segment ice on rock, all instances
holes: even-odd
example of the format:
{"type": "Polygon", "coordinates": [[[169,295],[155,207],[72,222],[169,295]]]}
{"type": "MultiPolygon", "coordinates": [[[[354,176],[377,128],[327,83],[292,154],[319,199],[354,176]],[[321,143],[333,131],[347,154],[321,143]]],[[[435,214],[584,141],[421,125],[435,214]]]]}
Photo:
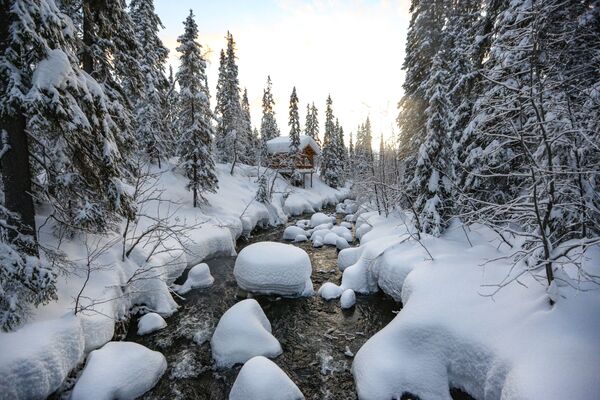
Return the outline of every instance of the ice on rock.
{"type": "Polygon", "coordinates": [[[306,235],[302,234],[295,236],[294,241],[295,243],[304,242],[308,241],[308,239],[306,235]]]}
{"type": "Polygon", "coordinates": [[[193,267],[188,273],[187,279],[183,285],[176,291],[180,294],[186,294],[191,290],[197,288],[202,288],[210,286],[214,283],[214,279],[210,272],[209,266],[205,263],[201,263],[193,267]]]}
{"type": "Polygon", "coordinates": [[[249,399],[258,400],[304,400],[304,396],[292,380],[272,361],[262,356],[257,356],[247,361],[241,369],[233,385],[229,395],[229,400],[245,400],[249,399]]]}
{"type": "Polygon", "coordinates": [[[334,246],[338,245],[337,244],[337,242],[340,237],[336,234],[332,232],[330,232],[326,234],[323,239],[324,244],[334,246]]]}
{"type": "Polygon", "coordinates": [[[163,317],[156,313],[152,312],[144,315],[139,319],[138,324],[138,328],[137,335],[143,335],[151,333],[164,328],[168,325],[167,324],[163,317]]]}
{"type": "Polygon", "coordinates": [[[346,249],[350,247],[349,243],[342,237],[338,237],[336,241],[336,247],[339,251],[340,250],[346,249]]]}
{"type": "Polygon", "coordinates": [[[343,238],[348,242],[352,242],[353,240],[352,232],[347,228],[342,226],[335,226],[331,229],[331,233],[332,232],[343,238]]]}
{"type": "Polygon", "coordinates": [[[346,309],[350,308],[354,306],[356,302],[356,297],[355,292],[351,289],[345,289],[341,295],[340,300],[340,305],[342,309],[346,309]]]}
{"type": "Polygon", "coordinates": [[[277,294],[285,296],[308,296],[313,294],[313,288],[311,279],[312,267],[308,254],[301,248],[291,245],[273,242],[260,242],[245,247],[240,253],[236,260],[234,268],[234,275],[239,286],[243,289],[254,293],[271,294],[277,294]]]}
{"type": "Polygon", "coordinates": [[[325,282],[319,289],[318,293],[323,299],[328,300],[334,299],[340,297],[343,291],[343,289],[339,286],[331,282],[325,282]]]}
{"type": "Polygon", "coordinates": [[[318,225],[331,223],[335,222],[335,218],[320,212],[319,212],[312,215],[310,221],[312,227],[317,227],[318,225]]]}
{"type": "Polygon", "coordinates": [[[154,386],[166,370],[167,364],[165,357],[160,353],[133,342],[109,342],[101,348],[91,352],[88,356],[84,370],[74,386],[71,396],[71,400],[104,400],[121,399],[125,400],[138,398],[154,386]]]}
{"type": "Polygon", "coordinates": [[[293,240],[299,235],[306,235],[306,234],[305,230],[297,226],[289,226],[285,228],[283,235],[283,239],[286,240],[293,240]]]}
{"type": "Polygon", "coordinates": [[[244,363],[251,358],[257,356],[275,357],[282,353],[282,349],[278,341],[271,333],[271,325],[258,302],[253,299],[247,299],[237,303],[224,313],[218,323],[211,340],[212,355],[218,367],[227,368],[239,363],[244,363]]]}

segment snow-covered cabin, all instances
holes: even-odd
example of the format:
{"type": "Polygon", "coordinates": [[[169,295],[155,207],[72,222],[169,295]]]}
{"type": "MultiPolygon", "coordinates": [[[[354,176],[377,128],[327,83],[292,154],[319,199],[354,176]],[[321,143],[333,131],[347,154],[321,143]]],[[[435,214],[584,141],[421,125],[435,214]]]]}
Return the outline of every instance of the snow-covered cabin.
{"type": "MultiPolygon", "coordinates": [[[[269,156],[269,166],[284,174],[291,173],[293,169],[298,173],[302,174],[304,178],[310,174],[310,183],[312,187],[312,174],[315,172],[316,162],[315,156],[320,155],[321,151],[320,147],[313,138],[307,135],[301,135],[299,149],[300,153],[300,157],[294,157],[290,152],[290,145],[291,141],[289,136],[283,136],[272,139],[267,142],[267,149],[269,156]]],[[[307,180],[303,179],[304,185],[307,180]]]]}

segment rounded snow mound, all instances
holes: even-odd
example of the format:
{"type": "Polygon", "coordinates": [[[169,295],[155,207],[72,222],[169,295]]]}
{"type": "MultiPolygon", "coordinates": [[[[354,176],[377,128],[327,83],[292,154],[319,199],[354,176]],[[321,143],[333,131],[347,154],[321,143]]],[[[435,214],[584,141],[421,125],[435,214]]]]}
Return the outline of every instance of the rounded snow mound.
{"type": "Polygon", "coordinates": [[[119,399],[126,400],[138,398],[154,386],[166,370],[167,364],[165,357],[160,353],[133,342],[109,342],[99,349],[91,352],[88,356],[84,370],[74,386],[71,396],[71,400],[106,400],[119,399]]]}
{"type": "Polygon", "coordinates": [[[346,309],[350,308],[354,306],[356,302],[356,297],[355,292],[351,289],[348,289],[344,290],[340,298],[340,305],[342,309],[346,309]]]}
{"type": "Polygon", "coordinates": [[[317,212],[311,216],[310,223],[312,227],[315,227],[322,224],[326,224],[335,222],[335,218],[320,212],[317,212]]]}
{"type": "Polygon", "coordinates": [[[234,275],[239,287],[250,292],[266,294],[276,294],[284,296],[306,296],[314,294],[311,278],[312,268],[309,256],[304,250],[292,245],[273,242],[260,242],[245,247],[240,253],[236,260],[234,268],[234,275]]]}
{"type": "Polygon", "coordinates": [[[304,396],[292,380],[272,361],[262,356],[257,356],[246,362],[240,371],[233,385],[229,395],[229,400],[244,400],[248,399],[259,400],[304,400],[304,396]]]}
{"type": "Polygon", "coordinates": [[[282,353],[282,349],[278,341],[271,333],[271,324],[257,301],[253,299],[247,299],[237,303],[224,313],[218,323],[211,340],[212,355],[218,367],[227,368],[239,363],[243,363],[255,356],[275,357],[282,353]]]}
{"type": "Polygon", "coordinates": [[[340,297],[343,291],[343,289],[339,286],[331,282],[325,282],[319,289],[318,293],[323,299],[328,300],[329,300],[340,297]]]}
{"type": "Polygon", "coordinates": [[[211,274],[209,267],[206,263],[202,263],[192,267],[188,273],[187,278],[185,282],[178,290],[178,294],[186,294],[191,290],[197,288],[201,288],[210,286],[214,283],[214,279],[211,274]]]}
{"type": "Polygon", "coordinates": [[[137,335],[143,335],[151,333],[164,328],[168,325],[167,324],[163,317],[156,313],[152,312],[144,315],[139,319],[138,324],[138,328],[137,335]]]}
{"type": "Polygon", "coordinates": [[[304,235],[300,234],[302,235],[297,235],[294,240],[295,243],[305,242],[309,240],[308,239],[306,235],[304,235]]]}
{"type": "Polygon", "coordinates": [[[286,240],[293,240],[299,235],[306,235],[306,234],[305,230],[297,226],[289,226],[285,228],[283,235],[283,239],[286,240]]]}

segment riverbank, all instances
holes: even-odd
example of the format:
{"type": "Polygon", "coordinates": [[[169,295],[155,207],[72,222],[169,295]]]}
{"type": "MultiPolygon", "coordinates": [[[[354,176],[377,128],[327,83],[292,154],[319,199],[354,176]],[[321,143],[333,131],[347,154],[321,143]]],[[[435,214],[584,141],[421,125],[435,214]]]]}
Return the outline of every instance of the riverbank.
{"type": "Polygon", "coordinates": [[[312,188],[293,188],[280,178],[269,182],[274,189],[270,204],[265,204],[254,201],[257,189],[257,167],[238,166],[233,177],[229,173],[230,165],[217,165],[219,191],[206,196],[207,204],[199,208],[191,208],[191,193],[185,189],[186,180],[171,163],[165,163],[161,171],[154,167],[150,172],[156,176],[156,189],[163,194],[163,201],[148,201],[137,227],[142,232],[160,215],[180,224],[196,226],[194,230],[187,233],[185,242],[172,237],[161,243],[161,249],[148,258],[149,248],[137,247],[126,260],[122,262],[122,242],[118,233],[57,238],[53,224],[48,218],[49,211],[40,206],[38,213],[39,238],[42,246],[61,250],[71,262],[61,273],[58,283],[58,300],[36,310],[29,322],[13,333],[0,333],[0,392],[9,399],[45,398],[59,388],[71,371],[83,362],[87,353],[111,340],[115,334],[115,323],[126,318],[133,307],[143,307],[165,316],[173,315],[179,309],[168,287],[186,269],[206,259],[222,256],[234,256],[236,239],[258,227],[277,226],[286,222],[289,215],[297,215],[318,210],[327,205],[333,205],[348,196],[348,190],[334,190],[315,177],[312,188]],[[75,316],[73,312],[79,294],[81,312],[75,316]]]}

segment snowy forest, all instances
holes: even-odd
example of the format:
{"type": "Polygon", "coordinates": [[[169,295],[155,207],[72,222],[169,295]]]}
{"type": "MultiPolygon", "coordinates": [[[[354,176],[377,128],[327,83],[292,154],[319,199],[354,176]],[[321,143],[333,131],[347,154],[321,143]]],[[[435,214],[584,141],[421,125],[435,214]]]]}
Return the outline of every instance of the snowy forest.
{"type": "MultiPolygon", "coordinates": [[[[370,399],[594,399],[600,396],[600,10],[598,0],[398,0],[408,11],[404,38],[380,37],[392,53],[405,43],[393,125],[384,130],[377,116],[365,111],[351,127],[348,112],[335,104],[335,91],[321,99],[294,82],[279,82],[270,64],[260,59],[262,93],[251,93],[241,79],[243,62],[233,28],[223,23],[218,54],[204,42],[205,4],[199,2],[179,16],[177,43],[171,50],[160,34],[165,29],[154,0],[0,0],[0,398],[5,399],[370,399]],[[277,85],[289,85],[289,97],[277,98],[277,85]],[[216,83],[209,80],[211,59],[218,69],[216,83]],[[286,105],[286,116],[276,114],[279,104],[286,105]],[[175,51],[178,65],[169,63],[175,51]]],[[[361,67],[367,85],[372,72],[367,61],[361,67]]]]}

